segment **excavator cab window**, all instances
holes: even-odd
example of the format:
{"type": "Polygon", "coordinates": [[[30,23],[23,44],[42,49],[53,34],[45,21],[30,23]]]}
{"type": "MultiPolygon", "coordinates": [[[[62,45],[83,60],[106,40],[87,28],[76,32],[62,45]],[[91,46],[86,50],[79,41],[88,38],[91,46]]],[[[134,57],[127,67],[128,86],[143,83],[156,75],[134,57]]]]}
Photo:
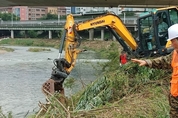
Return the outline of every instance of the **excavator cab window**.
{"type": "Polygon", "coordinates": [[[159,49],[164,48],[165,48],[166,42],[167,44],[168,34],[168,28],[172,25],[176,23],[178,23],[178,12],[176,8],[169,8],[171,9],[161,10],[159,11],[158,9],[158,11],[155,15],[156,20],[155,21],[155,27],[156,31],[155,33],[156,37],[159,47],[159,49]]]}
{"type": "Polygon", "coordinates": [[[169,7],[171,8],[163,9],[158,9],[152,12],[150,12],[146,15],[143,16],[138,19],[138,26],[139,44],[141,48],[141,49],[144,53],[148,53],[148,55],[153,54],[159,54],[163,55],[168,53],[166,50],[166,45],[168,37],[168,28],[172,25],[176,23],[178,23],[178,11],[176,7],[169,7]]]}
{"type": "Polygon", "coordinates": [[[168,11],[170,18],[171,25],[178,23],[178,13],[177,9],[169,9],[168,11]]]}
{"type": "Polygon", "coordinates": [[[159,46],[160,47],[165,47],[166,43],[167,43],[168,33],[168,27],[170,26],[169,21],[170,21],[168,15],[167,11],[160,11],[162,12],[158,12],[155,16],[155,27],[156,31],[155,36],[157,37],[156,40],[157,38],[157,42],[159,46]]]}
{"type": "Polygon", "coordinates": [[[149,51],[154,49],[155,48],[154,44],[155,45],[154,39],[152,38],[154,34],[153,22],[153,18],[152,15],[149,15],[145,16],[141,18],[140,17],[138,21],[139,23],[139,30],[140,28],[139,33],[140,45],[142,48],[142,50],[149,52],[149,51]]]}

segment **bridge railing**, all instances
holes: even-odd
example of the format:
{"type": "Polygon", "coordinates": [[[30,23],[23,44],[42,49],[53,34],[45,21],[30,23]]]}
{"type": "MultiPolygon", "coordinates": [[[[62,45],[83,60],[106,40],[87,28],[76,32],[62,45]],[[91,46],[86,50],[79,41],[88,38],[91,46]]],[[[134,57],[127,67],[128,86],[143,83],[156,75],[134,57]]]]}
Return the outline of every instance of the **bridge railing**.
{"type": "MultiPolygon", "coordinates": [[[[33,21],[27,20],[29,21],[0,21],[0,27],[63,27],[66,21],[64,20],[39,20],[33,21]]],[[[136,22],[137,18],[124,18],[126,19],[121,18],[122,21],[126,24],[136,24],[136,22]]],[[[84,18],[82,19],[76,19],[75,22],[80,22],[88,19],[84,18]]]]}

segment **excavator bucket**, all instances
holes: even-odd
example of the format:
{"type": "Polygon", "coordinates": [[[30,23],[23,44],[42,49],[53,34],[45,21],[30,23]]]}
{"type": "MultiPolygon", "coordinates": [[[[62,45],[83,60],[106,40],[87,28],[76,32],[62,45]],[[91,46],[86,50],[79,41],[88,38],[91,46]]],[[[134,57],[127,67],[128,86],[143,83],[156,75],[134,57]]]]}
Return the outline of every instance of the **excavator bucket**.
{"type": "Polygon", "coordinates": [[[58,81],[51,79],[47,80],[42,86],[42,91],[46,96],[53,95],[55,93],[60,93],[61,95],[61,97],[57,98],[64,106],[66,103],[66,101],[64,95],[64,89],[62,85],[62,82],[60,81],[58,81]]]}
{"type": "Polygon", "coordinates": [[[50,79],[46,81],[42,86],[42,90],[45,95],[54,94],[56,92],[58,92],[64,95],[64,89],[61,82],[60,81],[56,81],[52,79],[50,79]]]}

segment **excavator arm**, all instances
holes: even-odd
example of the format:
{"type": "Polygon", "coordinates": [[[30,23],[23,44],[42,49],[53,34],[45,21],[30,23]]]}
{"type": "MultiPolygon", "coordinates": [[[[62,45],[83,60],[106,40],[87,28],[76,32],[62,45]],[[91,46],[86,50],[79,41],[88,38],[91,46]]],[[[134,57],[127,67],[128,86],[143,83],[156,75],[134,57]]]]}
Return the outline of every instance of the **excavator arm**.
{"type": "MultiPolygon", "coordinates": [[[[101,27],[108,27],[114,30],[126,43],[132,50],[136,50],[137,48],[137,44],[135,40],[122,22],[120,18],[117,16],[111,13],[107,13],[107,14],[102,15],[90,20],[87,20],[79,23],[75,23],[74,19],[72,14],[68,15],[67,18],[65,26],[65,30],[64,34],[60,48],[60,54],[61,56],[62,52],[64,46],[65,54],[65,59],[70,65],[70,67],[65,69],[67,73],[70,73],[74,66],[75,66],[76,60],[78,54],[83,51],[76,48],[80,45],[80,38],[82,38],[78,35],[77,31],[87,30],[89,29],[101,27]]],[[[60,59],[60,56],[59,57],[60,59]]]]}
{"type": "Polygon", "coordinates": [[[115,31],[128,45],[132,50],[136,50],[137,49],[137,45],[134,38],[133,38],[131,34],[127,29],[126,27],[121,20],[117,15],[110,13],[108,13],[106,14],[93,19],[89,20],[76,24],[76,27],[75,27],[77,31],[79,31],[93,28],[102,27],[106,26],[109,27],[115,31]]]}
{"type": "Polygon", "coordinates": [[[72,14],[68,15],[67,18],[62,37],[59,50],[59,54],[58,59],[54,59],[54,67],[52,70],[51,78],[46,82],[44,83],[42,88],[44,93],[47,94],[49,91],[49,93],[53,93],[56,91],[60,91],[64,95],[64,91],[62,85],[65,79],[70,73],[74,67],[76,63],[77,55],[84,50],[77,49],[77,48],[80,44],[81,37],[78,35],[77,31],[87,30],[88,29],[102,27],[106,27],[110,28],[115,36],[119,35],[122,39],[117,38],[120,44],[126,48],[128,51],[130,47],[132,51],[133,51],[137,49],[137,44],[131,34],[124,25],[119,17],[111,13],[107,13],[105,14],[97,17],[93,19],[84,21],[79,23],[75,23],[74,18],[72,14]],[[62,58],[62,54],[63,48],[65,52],[64,54],[64,58],[62,58]]]}

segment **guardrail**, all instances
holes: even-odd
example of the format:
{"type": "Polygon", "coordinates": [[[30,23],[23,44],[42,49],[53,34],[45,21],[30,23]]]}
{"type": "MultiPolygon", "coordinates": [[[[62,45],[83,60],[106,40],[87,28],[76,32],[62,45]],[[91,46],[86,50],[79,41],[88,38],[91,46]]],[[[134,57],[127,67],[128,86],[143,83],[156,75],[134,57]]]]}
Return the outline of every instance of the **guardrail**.
{"type": "MultiPolygon", "coordinates": [[[[28,28],[32,28],[36,27],[43,28],[41,27],[46,28],[52,27],[50,28],[56,28],[58,27],[63,28],[66,21],[64,20],[37,20],[33,21],[0,21],[0,29],[5,28],[24,28],[24,27],[28,28]]],[[[121,18],[122,21],[126,24],[134,24],[132,25],[136,24],[136,22],[137,18],[127,18],[125,19],[121,18]]],[[[75,22],[79,22],[84,21],[89,19],[84,18],[82,19],[75,19],[75,22]]]]}

